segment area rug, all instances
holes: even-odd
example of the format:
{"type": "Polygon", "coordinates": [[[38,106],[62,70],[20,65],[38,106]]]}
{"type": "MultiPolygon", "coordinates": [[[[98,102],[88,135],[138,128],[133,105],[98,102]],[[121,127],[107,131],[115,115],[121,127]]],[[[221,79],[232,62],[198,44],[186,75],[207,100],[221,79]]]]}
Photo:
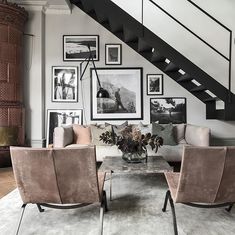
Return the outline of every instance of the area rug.
{"type": "MultiPolygon", "coordinates": [[[[167,186],[164,175],[158,174],[141,174],[135,175],[113,174],[113,200],[108,202],[109,210],[104,217],[104,235],[173,235],[172,216],[169,206],[166,213],[161,212],[167,186]]],[[[26,235],[93,235],[98,234],[99,222],[99,209],[97,205],[94,205],[84,208],[69,210],[59,210],[47,208],[44,213],[39,213],[35,205],[28,205],[26,209],[19,234],[26,235]]],[[[176,204],[176,212],[178,225],[179,235],[234,235],[235,227],[235,209],[233,208],[230,214],[222,208],[216,209],[204,209],[187,207],[186,205],[176,204]]],[[[10,235],[15,233],[20,214],[21,200],[17,189],[0,199],[0,235],[10,235]]],[[[109,195],[109,181],[107,180],[105,184],[107,195],[109,195]]]]}

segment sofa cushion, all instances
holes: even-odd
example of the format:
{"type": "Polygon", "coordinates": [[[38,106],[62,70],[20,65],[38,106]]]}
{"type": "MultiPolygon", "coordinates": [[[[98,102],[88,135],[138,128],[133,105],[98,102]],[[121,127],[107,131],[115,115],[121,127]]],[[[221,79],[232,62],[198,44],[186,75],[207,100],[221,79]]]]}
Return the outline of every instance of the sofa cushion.
{"type": "Polygon", "coordinates": [[[118,136],[120,136],[120,131],[127,126],[128,126],[128,121],[126,121],[120,125],[112,125],[112,129],[115,135],[116,134],[118,136]]]}
{"type": "Polygon", "coordinates": [[[105,146],[110,145],[105,143],[101,140],[100,139],[100,135],[105,132],[107,131],[112,132],[112,128],[111,125],[105,126],[107,127],[102,127],[95,125],[90,125],[91,130],[92,144],[97,145],[103,145],[105,146]]]}
{"type": "Polygon", "coordinates": [[[66,125],[68,126],[63,125],[65,126],[56,127],[54,130],[54,138],[53,143],[54,147],[64,147],[69,144],[73,143],[73,130],[72,125],[66,125]]]}
{"type": "Polygon", "coordinates": [[[165,145],[169,145],[173,146],[177,144],[174,138],[174,134],[173,130],[174,126],[173,127],[172,123],[164,125],[164,126],[161,125],[153,122],[152,125],[152,133],[153,135],[157,135],[163,138],[164,142],[162,143],[165,145]]]}
{"type": "Polygon", "coordinates": [[[202,127],[193,125],[187,124],[185,132],[185,139],[187,143],[196,146],[209,146],[210,134],[210,129],[206,127],[202,127]]]}
{"type": "Polygon", "coordinates": [[[91,144],[91,131],[89,126],[85,126],[77,124],[73,124],[73,130],[74,138],[73,143],[76,144],[91,144]]]}
{"type": "Polygon", "coordinates": [[[185,144],[186,143],[185,138],[185,129],[186,125],[184,123],[182,124],[177,124],[174,126],[174,130],[175,140],[177,143],[180,143],[185,144]]]}
{"type": "Polygon", "coordinates": [[[141,122],[140,122],[137,127],[137,129],[139,129],[142,135],[143,134],[152,133],[152,124],[144,124],[141,122]]]}

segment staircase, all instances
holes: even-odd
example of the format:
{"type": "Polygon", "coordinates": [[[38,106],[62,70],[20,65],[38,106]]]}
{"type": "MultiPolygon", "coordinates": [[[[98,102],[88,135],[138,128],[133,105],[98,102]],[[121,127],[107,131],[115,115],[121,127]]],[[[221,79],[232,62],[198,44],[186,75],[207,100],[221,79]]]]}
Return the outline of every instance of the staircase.
{"type": "Polygon", "coordinates": [[[107,29],[132,48],[150,62],[184,88],[203,102],[206,106],[206,119],[235,120],[235,95],[222,85],[176,50],[160,38],[115,4],[109,0],[70,0],[72,4],[74,4],[107,29]],[[224,102],[224,109],[216,109],[216,101],[220,101],[224,102]]]}

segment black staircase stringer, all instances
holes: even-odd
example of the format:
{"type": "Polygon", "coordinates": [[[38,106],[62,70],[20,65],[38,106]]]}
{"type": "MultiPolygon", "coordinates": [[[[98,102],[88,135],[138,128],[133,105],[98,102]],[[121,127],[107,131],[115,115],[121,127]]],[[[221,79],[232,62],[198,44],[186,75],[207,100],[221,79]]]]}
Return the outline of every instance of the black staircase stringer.
{"type": "Polygon", "coordinates": [[[207,118],[217,118],[227,120],[235,120],[235,98],[234,94],[230,92],[222,85],[205,72],[168,44],[136,20],[110,0],[71,0],[71,3],[73,3],[88,14],[94,19],[103,25],[107,29],[127,44],[157,67],[199,99],[206,104],[207,112],[206,111],[207,118]],[[225,102],[225,110],[217,112],[215,109],[215,102],[217,98],[214,99],[204,91],[208,90],[215,94],[219,99],[225,102]],[[199,89],[198,87],[191,81],[194,79],[202,85],[199,89]],[[164,62],[164,58],[168,59],[171,63],[164,62]],[[179,68],[184,71],[185,75],[179,72],[179,68]],[[155,53],[157,56],[153,57],[155,53]]]}

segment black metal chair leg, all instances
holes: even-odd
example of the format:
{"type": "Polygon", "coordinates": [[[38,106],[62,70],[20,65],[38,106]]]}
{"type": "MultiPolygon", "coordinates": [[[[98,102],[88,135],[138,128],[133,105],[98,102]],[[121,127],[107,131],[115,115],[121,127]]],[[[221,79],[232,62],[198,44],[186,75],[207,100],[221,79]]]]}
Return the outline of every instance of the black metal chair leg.
{"type": "Polygon", "coordinates": [[[16,232],[16,235],[20,234],[19,233],[19,231],[23,217],[25,209],[25,208],[27,204],[23,204],[21,208],[22,208],[22,210],[19,221],[16,232]]]}
{"type": "Polygon", "coordinates": [[[100,229],[99,234],[102,235],[103,235],[103,223],[104,211],[104,207],[105,207],[103,203],[102,203],[100,207],[100,229]]]}
{"type": "Polygon", "coordinates": [[[234,204],[232,204],[227,208],[225,210],[228,212],[230,212],[234,204]]]}
{"type": "Polygon", "coordinates": [[[165,197],[164,205],[162,209],[163,212],[166,212],[167,204],[170,194],[170,192],[171,191],[167,190],[165,197]]]}
{"type": "Polygon", "coordinates": [[[169,194],[169,200],[171,207],[173,219],[174,233],[176,235],[178,235],[177,223],[176,219],[176,215],[175,210],[174,203],[172,199],[171,194],[169,194]]]}
{"type": "Polygon", "coordinates": [[[42,209],[42,208],[40,204],[36,204],[38,208],[39,212],[44,212],[46,210],[42,209]]]}
{"type": "Polygon", "coordinates": [[[104,209],[106,213],[108,211],[107,200],[106,191],[103,191],[103,193],[102,204],[104,205],[104,209]]]}

